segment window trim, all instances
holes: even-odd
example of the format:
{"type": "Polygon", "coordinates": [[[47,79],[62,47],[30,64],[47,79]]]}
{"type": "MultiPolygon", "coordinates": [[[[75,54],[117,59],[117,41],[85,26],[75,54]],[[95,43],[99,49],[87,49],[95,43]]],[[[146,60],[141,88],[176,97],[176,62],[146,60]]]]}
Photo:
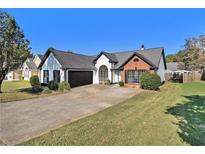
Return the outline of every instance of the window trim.
{"type": "Polygon", "coordinates": [[[43,70],[43,83],[48,83],[49,81],[49,70],[43,70]],[[47,74],[46,75],[46,73],[47,73],[47,74]]]}
{"type": "Polygon", "coordinates": [[[55,72],[59,72],[59,76],[57,82],[60,82],[61,81],[60,74],[60,70],[53,70],[53,80],[56,81],[55,77],[56,79],[56,75],[55,72]]]}
{"type": "Polygon", "coordinates": [[[101,65],[99,68],[99,80],[100,82],[108,80],[108,69],[106,65],[101,65]]]}
{"type": "Polygon", "coordinates": [[[139,79],[140,75],[146,71],[144,70],[126,70],[126,83],[139,83],[140,82],[139,79]]]}

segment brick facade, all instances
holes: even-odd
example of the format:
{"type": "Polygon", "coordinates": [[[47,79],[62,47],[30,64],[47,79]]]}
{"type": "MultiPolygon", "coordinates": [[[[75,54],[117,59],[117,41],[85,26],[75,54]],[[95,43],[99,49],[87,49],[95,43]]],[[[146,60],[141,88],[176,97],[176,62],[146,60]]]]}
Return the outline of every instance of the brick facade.
{"type": "Polygon", "coordinates": [[[126,82],[125,77],[125,72],[128,70],[150,70],[151,66],[143,60],[137,56],[136,55],[134,56],[125,64],[123,68],[125,68],[120,72],[121,78],[121,80],[124,82],[126,82]]]}

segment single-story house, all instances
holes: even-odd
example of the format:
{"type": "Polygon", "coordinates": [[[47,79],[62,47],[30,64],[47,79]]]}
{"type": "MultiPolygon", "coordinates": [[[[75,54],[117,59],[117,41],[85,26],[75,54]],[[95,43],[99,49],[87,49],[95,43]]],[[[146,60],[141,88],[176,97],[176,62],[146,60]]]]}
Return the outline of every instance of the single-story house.
{"type": "Polygon", "coordinates": [[[59,82],[64,81],[69,82],[72,87],[89,84],[96,84],[104,81],[109,80],[113,83],[118,83],[116,82],[122,81],[128,84],[134,84],[139,83],[139,75],[146,71],[146,70],[150,71],[155,72],[160,76],[162,82],[165,81],[165,76],[166,64],[165,59],[164,48],[153,48],[147,49],[141,48],[140,50],[136,50],[119,52],[111,53],[102,51],[96,56],[89,56],[76,53],[57,50],[53,48],[49,48],[46,52],[39,66],[40,71],[41,70],[40,77],[41,83],[48,83],[51,79],[59,82]]]}
{"type": "Polygon", "coordinates": [[[16,80],[20,80],[21,79],[22,71],[19,69],[12,71],[8,73],[7,74],[4,79],[4,80],[11,81],[16,80]]]}
{"type": "Polygon", "coordinates": [[[23,63],[22,68],[22,78],[25,80],[29,80],[31,76],[36,75],[38,75],[40,79],[40,72],[38,68],[39,64],[40,64],[43,57],[43,55],[38,54],[33,57],[25,59],[27,60],[23,63]]]}

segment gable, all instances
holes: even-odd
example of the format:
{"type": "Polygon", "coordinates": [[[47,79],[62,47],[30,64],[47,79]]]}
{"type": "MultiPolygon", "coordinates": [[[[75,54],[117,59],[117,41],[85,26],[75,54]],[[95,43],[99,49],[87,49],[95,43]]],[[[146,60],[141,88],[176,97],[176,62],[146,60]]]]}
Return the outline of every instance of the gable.
{"type": "Polygon", "coordinates": [[[131,54],[133,55],[131,56],[119,67],[122,68],[126,65],[128,64],[126,63],[131,63],[137,67],[137,65],[145,65],[145,64],[151,68],[156,68],[156,66],[150,61],[140,54],[135,52],[136,53],[131,54]],[[138,60],[139,61],[134,61],[133,57],[134,58],[137,58],[138,60]]]}
{"type": "Polygon", "coordinates": [[[104,65],[108,66],[109,64],[111,67],[111,63],[109,59],[103,54],[97,59],[97,60],[95,64],[95,66],[99,66],[104,65]]]}
{"type": "Polygon", "coordinates": [[[53,70],[62,68],[61,67],[61,65],[58,61],[53,54],[54,53],[50,53],[45,61],[42,66],[42,69],[53,70]]]}
{"type": "Polygon", "coordinates": [[[138,56],[136,55],[133,56],[133,57],[128,60],[126,64],[124,64],[123,68],[126,70],[132,69],[133,70],[150,70],[150,68],[154,68],[153,67],[138,56]]]}
{"type": "Polygon", "coordinates": [[[118,61],[115,54],[112,53],[102,52],[99,54],[98,55],[93,61],[96,62],[103,54],[106,58],[107,56],[107,60],[108,59],[110,63],[117,63],[118,61]]]}
{"type": "Polygon", "coordinates": [[[50,54],[52,53],[53,55],[59,63],[63,69],[83,69],[96,70],[96,69],[93,62],[94,57],[92,56],[88,56],[71,52],[62,51],[51,48],[49,48],[45,54],[43,58],[41,63],[40,63],[39,67],[40,69],[45,62],[50,54]]]}
{"type": "Polygon", "coordinates": [[[33,61],[36,65],[36,66],[40,66],[39,65],[41,62],[41,60],[38,55],[36,55],[33,61]]]}

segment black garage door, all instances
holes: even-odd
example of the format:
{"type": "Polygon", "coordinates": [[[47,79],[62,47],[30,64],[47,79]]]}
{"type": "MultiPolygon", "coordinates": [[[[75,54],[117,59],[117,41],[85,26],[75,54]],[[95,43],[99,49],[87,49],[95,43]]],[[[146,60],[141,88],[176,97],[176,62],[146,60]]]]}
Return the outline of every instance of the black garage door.
{"type": "Polygon", "coordinates": [[[93,72],[91,71],[69,71],[68,76],[68,80],[70,84],[71,87],[75,87],[89,84],[92,84],[93,80],[93,72]]]}

